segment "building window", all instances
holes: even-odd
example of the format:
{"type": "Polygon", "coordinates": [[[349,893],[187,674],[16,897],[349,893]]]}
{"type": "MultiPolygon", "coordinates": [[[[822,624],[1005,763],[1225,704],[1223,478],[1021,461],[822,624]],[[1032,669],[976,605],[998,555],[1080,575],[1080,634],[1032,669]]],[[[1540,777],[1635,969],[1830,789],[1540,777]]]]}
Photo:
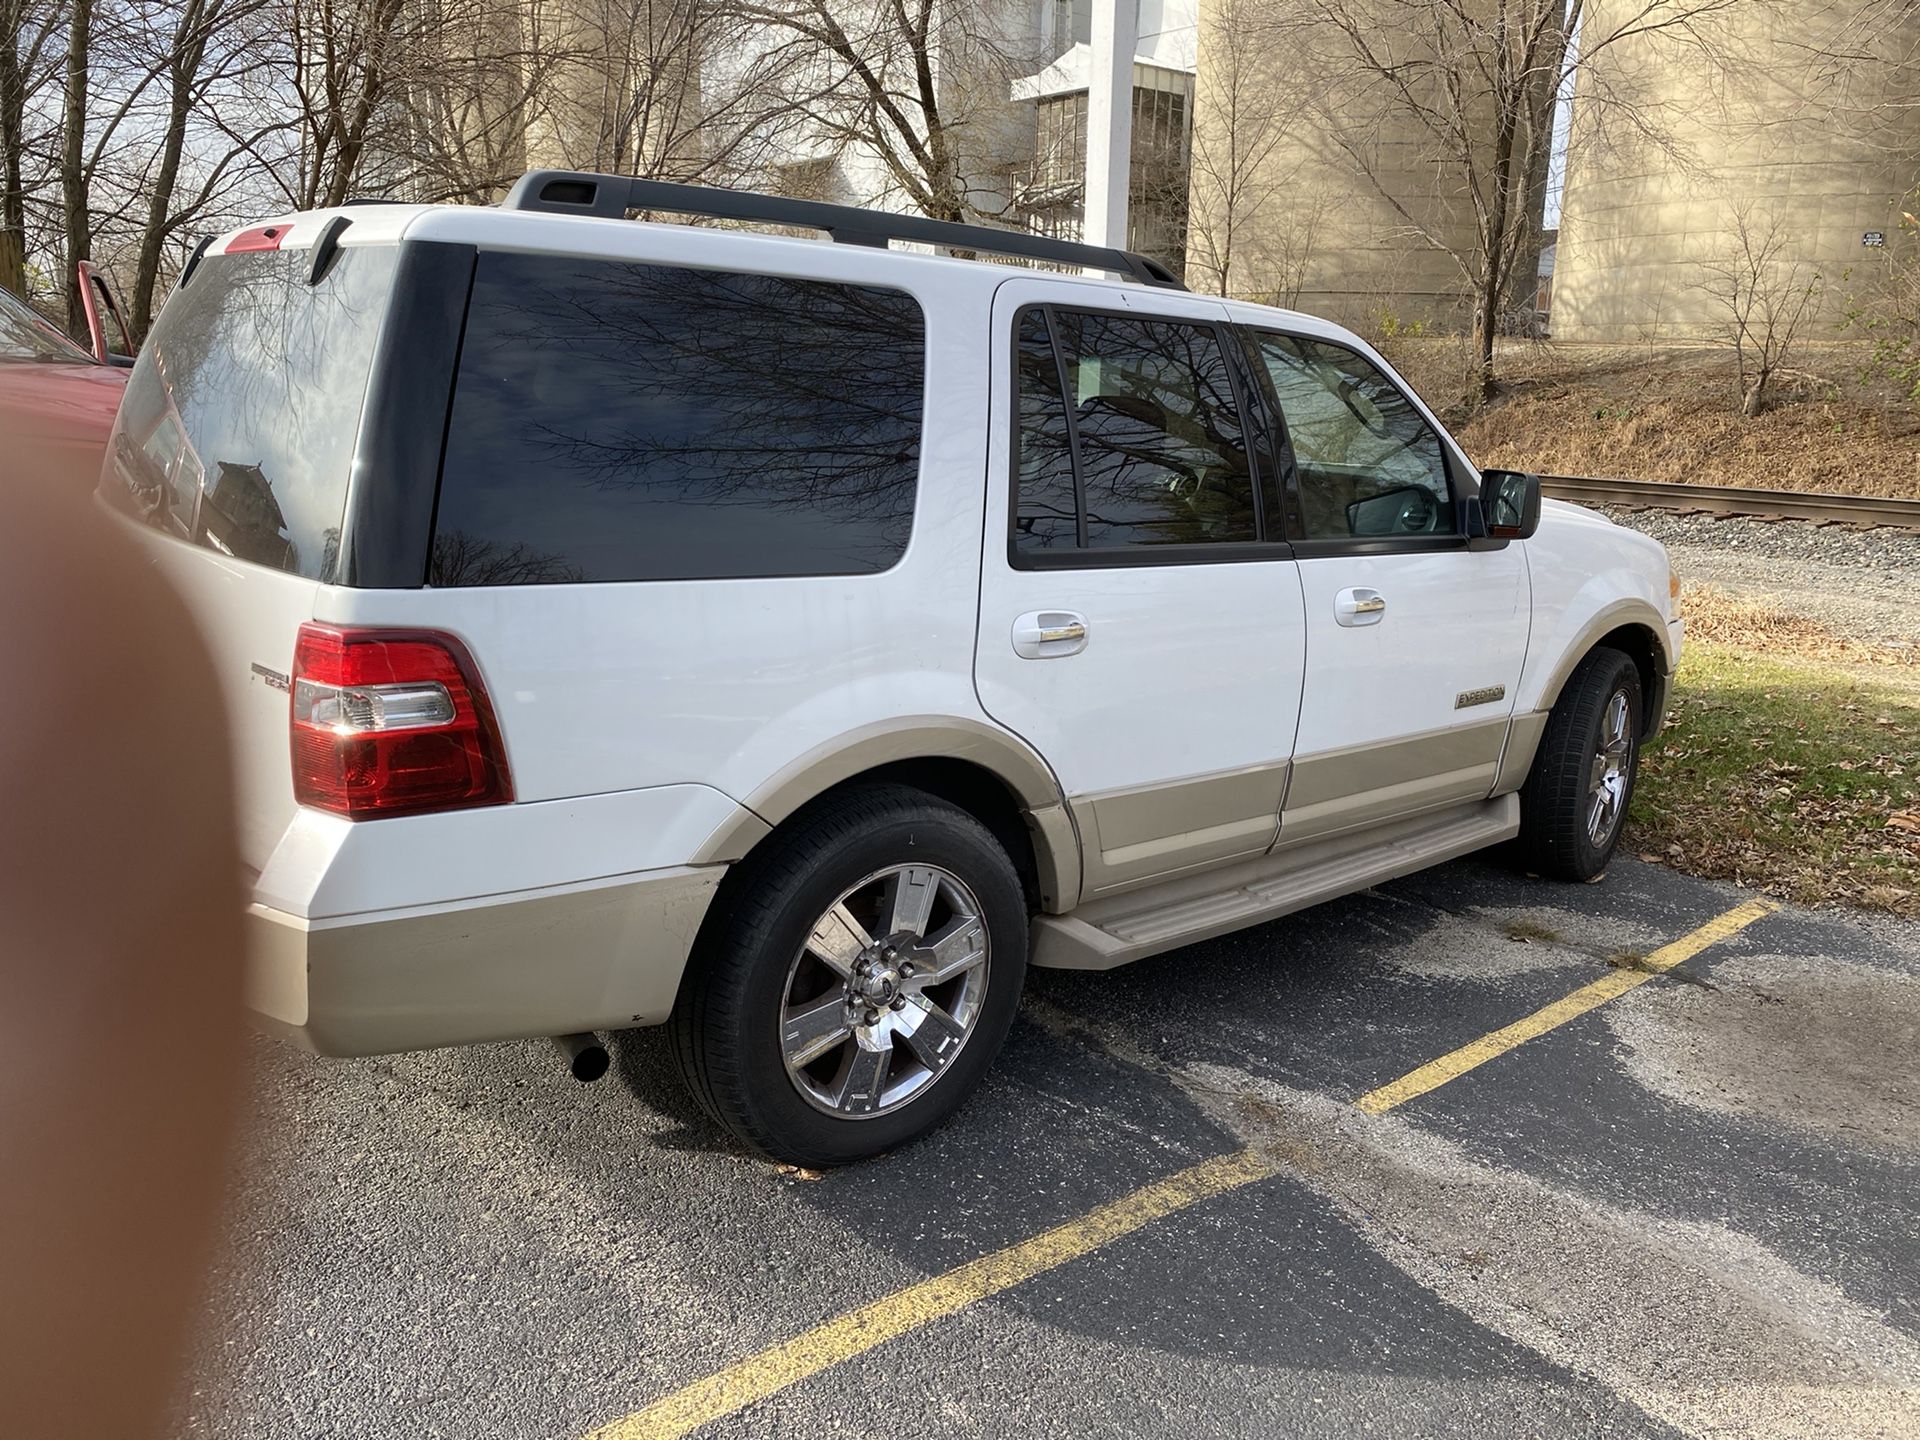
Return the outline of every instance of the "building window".
{"type": "Polygon", "coordinates": [[[1088,97],[1085,91],[1042,100],[1037,105],[1037,128],[1033,178],[1034,187],[1079,187],[1084,181],[1086,153],[1088,97]]]}

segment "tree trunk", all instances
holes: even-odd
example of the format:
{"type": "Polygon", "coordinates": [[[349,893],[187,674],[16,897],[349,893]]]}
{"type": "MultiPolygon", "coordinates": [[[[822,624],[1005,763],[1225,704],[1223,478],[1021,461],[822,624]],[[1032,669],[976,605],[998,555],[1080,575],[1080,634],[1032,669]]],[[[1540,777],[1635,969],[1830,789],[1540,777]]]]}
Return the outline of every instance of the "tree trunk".
{"type": "Polygon", "coordinates": [[[171,207],[178,176],[195,77],[199,70],[206,40],[199,32],[202,15],[200,4],[190,2],[177,27],[170,65],[169,110],[158,169],[155,175],[139,247],[129,322],[132,344],[143,344],[152,319],[154,300],[165,243],[171,232],[171,207]]]}
{"type": "Polygon", "coordinates": [[[25,298],[25,228],[22,153],[24,146],[25,81],[18,52],[19,37],[16,33],[0,36],[0,156],[4,157],[0,174],[0,287],[25,298]]]}
{"type": "Polygon", "coordinates": [[[1473,335],[1475,368],[1465,400],[1475,410],[1490,400],[1495,392],[1494,347],[1499,311],[1499,288],[1497,284],[1483,281],[1475,296],[1473,335]]]}
{"type": "Polygon", "coordinates": [[[66,274],[64,280],[68,334],[81,344],[91,346],[84,301],[77,279],[76,265],[91,258],[91,231],[87,177],[84,164],[87,112],[87,79],[94,0],[72,0],[66,67],[65,109],[60,170],[64,216],[66,274]]]}

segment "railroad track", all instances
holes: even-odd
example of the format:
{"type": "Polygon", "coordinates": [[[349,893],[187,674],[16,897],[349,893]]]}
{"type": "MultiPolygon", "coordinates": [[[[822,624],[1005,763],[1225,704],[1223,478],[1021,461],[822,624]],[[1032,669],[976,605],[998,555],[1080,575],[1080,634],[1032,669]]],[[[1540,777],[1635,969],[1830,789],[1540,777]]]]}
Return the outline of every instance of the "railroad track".
{"type": "Polygon", "coordinates": [[[1585,477],[1542,476],[1543,493],[1569,501],[1723,516],[1799,520],[1867,528],[1891,528],[1920,532],[1920,501],[1834,494],[1585,477]]]}

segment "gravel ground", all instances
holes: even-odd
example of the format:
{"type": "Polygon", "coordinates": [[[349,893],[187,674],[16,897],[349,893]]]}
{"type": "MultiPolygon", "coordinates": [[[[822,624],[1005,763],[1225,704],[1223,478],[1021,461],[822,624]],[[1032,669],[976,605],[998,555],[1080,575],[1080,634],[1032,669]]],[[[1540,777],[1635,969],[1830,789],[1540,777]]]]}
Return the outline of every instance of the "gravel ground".
{"type": "Polygon", "coordinates": [[[1710,583],[1743,598],[1767,601],[1773,608],[1817,621],[1842,634],[1893,644],[1920,645],[1920,535],[1888,530],[1863,531],[1798,521],[1770,522],[1732,518],[1720,519],[1608,507],[1605,512],[1618,523],[1644,532],[1666,544],[1684,583],[1710,583]]]}

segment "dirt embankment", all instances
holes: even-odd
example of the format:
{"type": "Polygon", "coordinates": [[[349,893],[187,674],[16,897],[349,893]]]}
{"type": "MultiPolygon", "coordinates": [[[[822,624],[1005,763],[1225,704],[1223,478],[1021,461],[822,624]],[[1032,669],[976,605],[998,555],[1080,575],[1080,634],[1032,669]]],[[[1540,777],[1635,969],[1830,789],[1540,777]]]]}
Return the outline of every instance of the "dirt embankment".
{"type": "MultiPolygon", "coordinates": [[[[1920,416],[1891,386],[1863,377],[1867,351],[1856,344],[1811,346],[1777,383],[1772,408],[1750,420],[1736,413],[1733,355],[1717,348],[1618,347],[1515,342],[1501,353],[1502,392],[1475,416],[1447,415],[1475,462],[1548,473],[1920,498],[1920,416]]],[[[1461,392],[1458,341],[1398,341],[1388,353],[1422,392],[1438,399],[1461,392]]]]}

